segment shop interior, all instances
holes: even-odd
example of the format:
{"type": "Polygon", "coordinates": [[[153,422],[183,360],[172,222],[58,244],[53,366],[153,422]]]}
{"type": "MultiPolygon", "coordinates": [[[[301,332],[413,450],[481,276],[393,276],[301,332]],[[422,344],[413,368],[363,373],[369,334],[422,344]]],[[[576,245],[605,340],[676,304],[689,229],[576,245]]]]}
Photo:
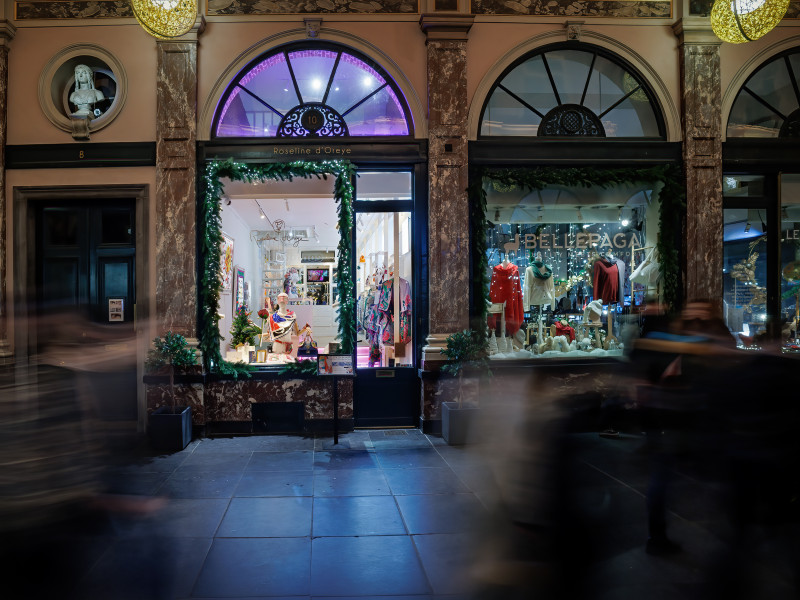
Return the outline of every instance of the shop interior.
{"type": "Polygon", "coordinates": [[[488,323],[490,332],[489,351],[491,360],[509,359],[619,356],[624,351],[623,326],[649,302],[656,302],[661,290],[657,250],[659,210],[658,185],[621,185],[611,188],[571,188],[555,186],[529,192],[518,188],[506,189],[493,182],[487,184],[487,247],[489,292],[488,323]]]}
{"type": "MultiPolygon", "coordinates": [[[[267,367],[313,358],[338,351],[339,291],[337,287],[338,246],[340,241],[336,200],[333,196],[331,179],[314,178],[253,184],[225,181],[221,209],[223,241],[222,254],[223,289],[220,300],[221,353],[226,359],[267,367]]],[[[411,366],[413,362],[412,323],[412,213],[386,210],[385,205],[411,201],[412,178],[410,172],[359,172],[356,199],[375,207],[355,214],[354,280],[357,306],[357,367],[411,366]]]]}

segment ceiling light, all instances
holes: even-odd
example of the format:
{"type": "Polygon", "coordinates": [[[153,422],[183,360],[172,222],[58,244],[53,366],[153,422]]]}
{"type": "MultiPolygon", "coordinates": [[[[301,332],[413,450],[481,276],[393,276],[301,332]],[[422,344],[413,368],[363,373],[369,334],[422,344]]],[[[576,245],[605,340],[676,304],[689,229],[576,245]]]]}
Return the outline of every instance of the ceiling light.
{"type": "Polygon", "coordinates": [[[194,27],[198,14],[198,5],[197,0],[131,0],[131,8],[136,18],[144,30],[152,36],[159,39],[169,39],[182,36],[194,27]]]}
{"type": "Polygon", "coordinates": [[[763,36],[777,26],[786,13],[790,0],[716,0],[711,12],[710,19],[713,32],[722,40],[731,43],[742,43],[755,40],[763,36]]]}
{"type": "Polygon", "coordinates": [[[318,78],[315,78],[311,80],[311,85],[313,89],[317,90],[321,89],[322,85],[322,81],[318,78]]]}

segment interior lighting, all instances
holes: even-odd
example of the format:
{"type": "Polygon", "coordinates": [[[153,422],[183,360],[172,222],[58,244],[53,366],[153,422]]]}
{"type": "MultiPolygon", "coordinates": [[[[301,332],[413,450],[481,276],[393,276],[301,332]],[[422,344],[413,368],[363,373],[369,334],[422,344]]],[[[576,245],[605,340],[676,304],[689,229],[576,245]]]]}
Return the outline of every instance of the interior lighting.
{"type": "Polygon", "coordinates": [[[181,36],[188,32],[194,25],[197,18],[198,10],[197,0],[131,0],[130,2],[133,13],[144,30],[155,38],[162,39],[168,39],[181,36]]]}
{"type": "Polygon", "coordinates": [[[744,227],[744,232],[747,233],[749,232],[751,227],[751,223],[749,222],[747,222],[745,228],[744,227]]]}
{"type": "Polygon", "coordinates": [[[313,89],[317,90],[321,89],[322,85],[322,81],[318,78],[314,78],[313,80],[312,78],[311,84],[313,89]]]}
{"type": "Polygon", "coordinates": [[[790,0],[716,0],[712,9],[710,19],[712,30],[721,40],[731,43],[743,43],[756,40],[760,38],[777,26],[786,13],[790,0]]]}
{"type": "Polygon", "coordinates": [[[618,219],[623,227],[627,227],[630,223],[629,219],[623,217],[622,212],[622,206],[620,206],[618,212],[618,219]]]}
{"type": "Polygon", "coordinates": [[[362,80],[362,82],[363,86],[367,87],[371,85],[372,83],[372,77],[370,76],[365,76],[362,80]]]}

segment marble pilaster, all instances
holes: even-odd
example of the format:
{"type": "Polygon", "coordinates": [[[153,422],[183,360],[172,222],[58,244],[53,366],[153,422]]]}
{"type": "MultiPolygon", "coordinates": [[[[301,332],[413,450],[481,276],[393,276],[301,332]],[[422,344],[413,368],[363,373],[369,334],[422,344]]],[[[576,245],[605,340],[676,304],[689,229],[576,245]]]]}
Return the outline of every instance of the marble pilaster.
{"type": "Polygon", "coordinates": [[[721,306],[723,255],[722,238],[723,222],[722,189],[721,96],[719,39],[714,36],[707,19],[685,18],[674,26],[681,43],[682,117],[684,142],[683,155],[686,180],[687,202],[685,249],[685,300],[707,299],[721,306]]]}
{"type": "Polygon", "coordinates": [[[199,26],[181,38],[157,41],[157,113],[156,117],[157,163],[155,203],[156,207],[156,313],[161,331],[172,330],[190,338],[195,338],[197,317],[196,242],[196,166],[197,38],[202,29],[202,20],[199,26]]]}
{"type": "Polygon", "coordinates": [[[13,24],[5,20],[0,20],[0,364],[4,363],[10,356],[8,337],[7,313],[8,309],[7,286],[8,271],[6,267],[7,255],[7,219],[5,153],[7,136],[8,92],[8,59],[9,45],[17,30],[13,24]]]}
{"type": "Polygon", "coordinates": [[[471,15],[447,14],[421,16],[420,25],[426,35],[429,126],[428,168],[429,172],[429,345],[424,349],[423,367],[440,359],[439,351],[447,334],[469,327],[469,247],[468,166],[467,132],[468,102],[466,84],[466,50],[467,36],[474,19],[471,15]]]}

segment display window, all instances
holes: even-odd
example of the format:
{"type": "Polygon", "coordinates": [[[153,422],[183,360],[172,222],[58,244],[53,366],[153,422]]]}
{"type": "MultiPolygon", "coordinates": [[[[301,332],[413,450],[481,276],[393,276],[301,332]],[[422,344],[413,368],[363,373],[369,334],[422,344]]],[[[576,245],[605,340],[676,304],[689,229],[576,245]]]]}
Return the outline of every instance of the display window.
{"type": "Polygon", "coordinates": [[[798,322],[800,322],[800,174],[788,174],[781,177],[780,233],[781,239],[780,283],[780,332],[783,351],[790,353],[800,353],[800,335],[798,331],[798,322]]]}
{"type": "Polygon", "coordinates": [[[489,352],[492,360],[622,356],[624,350],[623,329],[629,314],[639,312],[648,301],[655,301],[662,289],[657,245],[660,202],[657,184],[625,184],[604,188],[594,186],[586,188],[550,186],[540,190],[526,191],[515,186],[502,186],[495,182],[486,182],[486,239],[489,352]]]}
{"type": "Polygon", "coordinates": [[[219,322],[221,356],[232,362],[244,362],[259,366],[280,365],[328,353],[338,347],[338,300],[334,284],[340,235],[337,225],[337,212],[330,181],[313,179],[253,184],[227,181],[223,184],[227,193],[221,205],[221,219],[223,236],[225,268],[233,268],[233,279],[229,290],[223,289],[220,298],[221,318],[219,322]]]}

